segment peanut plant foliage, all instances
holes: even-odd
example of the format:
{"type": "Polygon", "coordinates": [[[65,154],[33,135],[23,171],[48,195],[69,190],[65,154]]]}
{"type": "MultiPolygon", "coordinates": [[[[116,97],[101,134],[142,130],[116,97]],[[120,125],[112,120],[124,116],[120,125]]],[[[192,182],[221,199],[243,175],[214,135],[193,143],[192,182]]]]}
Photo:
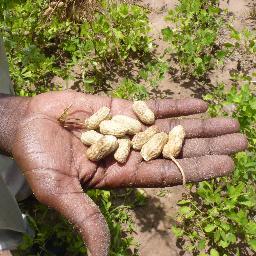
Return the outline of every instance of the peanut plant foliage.
{"type": "Polygon", "coordinates": [[[223,110],[227,106],[233,105],[234,109],[231,115],[239,120],[243,132],[247,134],[251,148],[246,152],[237,153],[234,157],[236,168],[232,177],[219,178],[215,180],[202,182],[196,186],[196,190],[178,203],[180,206],[178,217],[178,221],[182,224],[172,228],[174,233],[179,239],[179,241],[184,240],[186,249],[198,255],[246,255],[245,251],[256,251],[256,222],[255,218],[256,210],[256,184],[256,153],[255,149],[256,135],[256,99],[254,94],[250,89],[252,77],[241,76],[237,80],[243,84],[241,88],[237,89],[238,85],[237,81],[229,92],[223,93],[223,83],[211,94],[204,96],[211,104],[209,112],[212,116],[227,115],[223,110]]]}

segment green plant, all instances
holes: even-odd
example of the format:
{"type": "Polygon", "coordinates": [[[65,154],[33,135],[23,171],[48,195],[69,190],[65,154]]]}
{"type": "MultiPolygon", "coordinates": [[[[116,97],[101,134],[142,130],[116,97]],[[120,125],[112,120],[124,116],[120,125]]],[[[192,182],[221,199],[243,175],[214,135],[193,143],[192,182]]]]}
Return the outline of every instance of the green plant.
{"type": "Polygon", "coordinates": [[[171,57],[174,57],[176,61],[178,61],[180,67],[184,73],[197,77],[197,78],[203,76],[208,70],[212,68],[217,61],[223,60],[227,54],[226,50],[221,48],[217,50],[217,39],[222,26],[223,26],[223,19],[221,15],[221,10],[218,6],[219,1],[215,1],[197,0],[193,1],[185,0],[180,0],[178,5],[174,10],[170,10],[165,20],[172,22],[174,28],[168,27],[162,30],[163,39],[171,45],[167,48],[167,52],[171,53],[171,57]]]}
{"type": "MultiPolygon", "coordinates": [[[[85,255],[87,251],[80,236],[73,228],[71,224],[67,222],[64,218],[52,210],[42,204],[36,203],[33,207],[29,206],[31,203],[31,198],[24,202],[26,203],[21,203],[21,207],[28,217],[29,222],[35,233],[34,239],[26,235],[22,243],[14,255],[49,255],[72,255],[76,256],[85,255]],[[53,223],[55,223],[53,229],[53,223]]],[[[110,254],[112,256],[122,256],[129,255],[130,247],[133,246],[135,251],[133,255],[136,256],[136,252],[137,244],[132,237],[132,233],[134,232],[134,226],[128,211],[130,207],[129,205],[114,205],[112,202],[115,197],[115,194],[108,191],[100,190],[91,190],[87,192],[92,199],[98,204],[100,205],[101,210],[105,217],[109,226],[112,240],[110,254]]]]}
{"type": "MultiPolygon", "coordinates": [[[[248,61],[248,59],[252,58],[256,52],[256,32],[255,30],[251,30],[247,28],[243,28],[240,32],[231,25],[229,25],[230,37],[230,41],[225,43],[224,46],[229,50],[230,54],[231,54],[236,51],[240,51],[245,57],[246,55],[246,61],[248,61]]],[[[240,64],[244,60],[239,59],[240,64]]]]}
{"type": "Polygon", "coordinates": [[[167,62],[161,59],[155,59],[146,64],[144,68],[139,71],[138,78],[141,79],[142,79],[148,83],[151,87],[156,88],[159,82],[164,79],[165,75],[169,68],[169,66],[167,62]]]}
{"type": "MultiPolygon", "coordinates": [[[[96,87],[105,84],[109,85],[111,78],[115,76],[119,71],[126,72],[126,65],[130,63],[136,66],[136,61],[131,61],[131,58],[138,59],[148,54],[153,50],[152,39],[148,34],[150,30],[147,16],[147,12],[140,7],[126,4],[113,5],[109,7],[106,3],[103,3],[104,11],[97,13],[92,21],[87,21],[82,24],[80,33],[83,45],[84,40],[88,46],[89,52],[85,52],[82,58],[76,58],[74,63],[72,57],[71,65],[78,63],[82,66],[83,72],[83,80],[89,92],[94,92],[96,87]],[[114,72],[111,74],[112,70],[117,70],[114,72]],[[89,59],[85,57],[89,55],[89,59]]],[[[73,55],[79,55],[83,53],[78,43],[78,47],[73,45],[71,48],[65,48],[73,55]]]]}
{"type": "Polygon", "coordinates": [[[242,152],[235,155],[234,159],[236,167],[232,177],[219,178],[215,180],[202,182],[193,188],[194,193],[191,186],[191,194],[179,202],[180,207],[178,216],[178,220],[184,223],[173,228],[173,232],[181,240],[186,241],[186,249],[192,251],[196,255],[246,255],[246,251],[256,251],[256,222],[255,218],[256,210],[256,152],[255,148],[256,136],[256,99],[255,95],[251,89],[251,77],[242,76],[234,85],[230,91],[225,93],[223,90],[224,84],[221,85],[211,94],[204,96],[211,104],[209,113],[213,116],[222,115],[227,115],[226,108],[231,107],[232,111],[228,114],[238,119],[240,123],[242,131],[248,136],[249,144],[249,148],[248,152],[242,152]],[[243,84],[239,86],[242,80],[243,84]]]}
{"type": "Polygon", "coordinates": [[[125,3],[115,4],[111,3],[107,5],[107,1],[97,1],[99,8],[95,8],[92,18],[85,17],[81,20],[72,20],[67,17],[63,17],[57,12],[53,12],[50,16],[45,13],[48,8],[49,10],[50,0],[25,0],[27,1],[18,2],[9,9],[5,9],[2,14],[0,28],[2,30],[9,61],[11,76],[14,82],[16,94],[23,90],[30,95],[34,93],[40,93],[54,88],[61,89],[61,85],[54,84],[53,77],[60,77],[65,79],[70,78],[81,83],[80,90],[94,92],[103,87],[109,86],[111,82],[122,70],[124,74],[131,65],[134,67],[139,63],[135,59],[142,59],[147,55],[151,54],[153,48],[152,39],[149,35],[150,28],[146,10],[136,5],[130,5],[125,3]],[[81,70],[78,73],[73,70],[75,69],[81,70]]]}
{"type": "Polygon", "coordinates": [[[146,89],[143,85],[138,84],[135,82],[129,79],[126,79],[121,82],[121,83],[117,88],[112,91],[113,98],[114,97],[132,100],[144,100],[148,98],[149,96],[149,95],[146,89]]]}
{"type": "MultiPolygon", "coordinates": [[[[35,235],[33,238],[27,235],[24,236],[23,243],[19,246],[18,250],[13,254],[16,255],[49,255],[55,255],[59,253],[63,255],[71,254],[76,256],[80,255],[84,255],[86,253],[86,249],[83,244],[82,238],[78,235],[67,221],[56,213],[56,212],[41,204],[37,203],[31,208],[27,207],[26,202],[21,204],[21,206],[26,213],[29,222],[35,233],[35,235]],[[55,223],[53,230],[53,223],[55,223]]],[[[28,200],[31,202],[31,199],[28,200]]]]}
{"type": "Polygon", "coordinates": [[[128,209],[130,209],[132,205],[127,204],[117,205],[111,203],[116,196],[115,192],[106,191],[102,190],[92,190],[88,192],[91,198],[100,205],[101,210],[105,217],[107,221],[110,228],[111,236],[112,240],[111,241],[111,247],[110,256],[123,256],[129,255],[130,247],[133,246],[135,251],[133,255],[137,256],[136,250],[138,246],[133,237],[132,238],[132,234],[135,231],[133,222],[132,221],[128,209]]]}
{"type": "Polygon", "coordinates": [[[0,27],[3,32],[4,39],[8,57],[11,76],[14,82],[16,92],[18,93],[22,89],[27,92],[34,92],[39,93],[50,89],[54,86],[50,84],[51,78],[56,75],[64,76],[64,72],[56,65],[57,57],[50,54],[42,47],[42,35],[39,33],[42,28],[42,23],[40,23],[40,16],[47,1],[40,0],[35,1],[28,1],[16,3],[13,7],[13,9],[7,9],[3,11],[3,18],[0,27]]]}
{"type": "Polygon", "coordinates": [[[121,61],[129,57],[131,52],[144,53],[149,52],[152,48],[152,39],[147,35],[150,30],[148,21],[147,12],[140,7],[135,5],[121,4],[110,6],[103,2],[103,11],[97,13],[92,23],[88,22],[83,23],[82,28],[81,35],[86,36],[93,36],[95,51],[100,58],[117,58],[121,61]]]}
{"type": "Polygon", "coordinates": [[[252,3],[250,7],[248,15],[250,19],[255,20],[256,20],[256,3],[252,3]]]}

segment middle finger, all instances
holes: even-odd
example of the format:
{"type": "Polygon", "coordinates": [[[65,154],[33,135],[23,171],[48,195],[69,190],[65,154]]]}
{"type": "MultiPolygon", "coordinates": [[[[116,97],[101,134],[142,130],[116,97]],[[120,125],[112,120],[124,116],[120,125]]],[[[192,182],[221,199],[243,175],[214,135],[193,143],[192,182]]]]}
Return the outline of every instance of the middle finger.
{"type": "Polygon", "coordinates": [[[161,130],[165,132],[169,132],[171,129],[177,125],[181,125],[183,126],[185,130],[186,138],[207,137],[212,137],[239,132],[239,130],[240,126],[238,121],[232,118],[228,118],[218,117],[217,118],[203,119],[157,119],[156,124],[160,129],[161,130]]]}

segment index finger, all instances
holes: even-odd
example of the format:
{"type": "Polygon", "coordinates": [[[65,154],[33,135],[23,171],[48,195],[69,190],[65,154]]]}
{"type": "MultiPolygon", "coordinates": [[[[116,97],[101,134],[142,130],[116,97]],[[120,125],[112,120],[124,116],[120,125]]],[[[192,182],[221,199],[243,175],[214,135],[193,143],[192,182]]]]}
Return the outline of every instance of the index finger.
{"type": "Polygon", "coordinates": [[[184,116],[206,112],[208,108],[208,104],[202,100],[200,99],[190,98],[186,98],[188,99],[182,99],[178,100],[172,99],[165,99],[149,100],[147,103],[150,109],[154,112],[156,117],[159,118],[175,117],[180,116],[184,116]]]}

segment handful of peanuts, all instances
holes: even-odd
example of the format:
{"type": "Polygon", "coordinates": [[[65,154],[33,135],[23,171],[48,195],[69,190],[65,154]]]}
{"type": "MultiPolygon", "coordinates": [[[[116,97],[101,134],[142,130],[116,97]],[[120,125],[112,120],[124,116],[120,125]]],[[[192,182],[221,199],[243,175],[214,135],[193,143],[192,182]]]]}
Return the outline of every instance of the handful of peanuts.
{"type": "Polygon", "coordinates": [[[181,166],[179,164],[175,159],[180,153],[185,136],[185,132],[183,126],[179,125],[173,128],[168,134],[164,132],[160,132],[157,126],[154,125],[155,121],[155,115],[150,109],[144,101],[134,101],[132,108],[133,110],[139,120],[123,115],[116,115],[111,117],[109,107],[102,107],[85,121],[85,126],[86,130],[81,135],[81,142],[89,147],[86,153],[88,159],[92,161],[99,161],[111,154],[114,153],[114,159],[119,163],[124,164],[126,161],[132,148],[133,149],[140,152],[143,159],[147,161],[158,158],[162,154],[164,158],[171,159],[178,167],[183,177],[183,184],[186,184],[185,176],[181,166]],[[143,131],[142,132],[143,125],[141,124],[152,125],[143,131]]]}

